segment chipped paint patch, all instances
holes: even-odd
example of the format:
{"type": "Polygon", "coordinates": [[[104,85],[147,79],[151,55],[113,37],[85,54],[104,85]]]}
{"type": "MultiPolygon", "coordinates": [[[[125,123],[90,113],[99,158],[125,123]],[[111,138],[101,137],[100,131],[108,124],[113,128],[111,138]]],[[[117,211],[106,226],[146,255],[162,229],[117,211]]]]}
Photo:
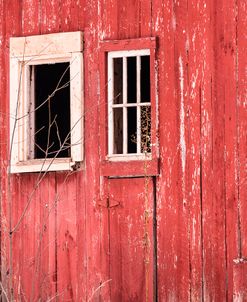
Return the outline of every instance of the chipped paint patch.
{"type": "Polygon", "coordinates": [[[182,168],[183,174],[185,173],[186,159],[186,150],[185,131],[185,119],[184,100],[184,73],[182,57],[180,55],[179,60],[179,72],[180,92],[180,97],[181,95],[180,102],[180,142],[181,156],[182,168]]]}

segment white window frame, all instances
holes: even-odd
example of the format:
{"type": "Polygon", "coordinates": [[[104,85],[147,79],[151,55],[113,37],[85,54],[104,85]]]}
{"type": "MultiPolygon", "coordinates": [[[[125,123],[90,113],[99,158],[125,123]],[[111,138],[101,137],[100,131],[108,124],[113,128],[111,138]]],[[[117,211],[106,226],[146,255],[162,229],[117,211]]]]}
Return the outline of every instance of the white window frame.
{"type": "Polygon", "coordinates": [[[49,34],[25,37],[14,37],[10,38],[10,160],[10,173],[71,170],[83,161],[83,114],[84,110],[83,101],[84,94],[83,87],[83,37],[82,32],[74,32],[49,34]],[[51,158],[37,159],[33,158],[34,138],[33,125],[32,91],[30,79],[30,65],[35,65],[62,62],[69,62],[70,66],[70,113],[71,157],[67,158],[51,158]]]}
{"type": "Polygon", "coordinates": [[[141,102],[140,85],[140,56],[150,56],[150,49],[142,49],[140,50],[112,51],[108,52],[107,65],[108,77],[107,81],[108,85],[108,156],[107,156],[110,161],[142,160],[151,159],[151,153],[141,153],[141,107],[151,106],[151,98],[149,102],[141,102]],[[137,107],[137,153],[128,153],[127,150],[127,107],[137,107]],[[136,103],[127,103],[127,57],[137,57],[137,96],[136,103]],[[113,152],[114,140],[114,130],[113,109],[115,108],[123,108],[123,154],[116,154],[113,152]],[[113,100],[114,98],[114,72],[113,59],[116,58],[123,58],[123,104],[114,104],[113,100]]]}

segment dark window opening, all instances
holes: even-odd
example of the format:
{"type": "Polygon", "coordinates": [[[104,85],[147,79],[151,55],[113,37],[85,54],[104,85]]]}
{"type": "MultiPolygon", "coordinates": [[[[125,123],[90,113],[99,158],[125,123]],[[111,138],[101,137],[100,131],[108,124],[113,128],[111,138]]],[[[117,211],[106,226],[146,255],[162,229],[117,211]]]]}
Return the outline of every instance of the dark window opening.
{"type": "Polygon", "coordinates": [[[116,104],[122,104],[123,102],[123,59],[121,58],[114,58],[113,63],[114,61],[114,86],[113,103],[116,104]]]}
{"type": "Polygon", "coordinates": [[[34,141],[35,145],[34,150],[34,158],[70,157],[71,142],[70,139],[70,70],[69,63],[57,63],[55,64],[47,64],[31,66],[34,70],[34,100],[35,98],[34,123],[35,128],[34,141]]]}
{"type": "Polygon", "coordinates": [[[127,111],[127,125],[128,141],[128,145],[127,152],[130,153],[136,153],[137,151],[137,108],[135,107],[129,107],[127,111]]]}
{"type": "Polygon", "coordinates": [[[130,103],[136,103],[137,91],[137,78],[136,61],[136,57],[128,57],[127,60],[127,102],[130,103]]]}
{"type": "Polygon", "coordinates": [[[114,108],[113,112],[114,124],[114,151],[113,149],[114,154],[122,154],[123,152],[123,109],[121,108],[114,108]]]}
{"type": "Polygon", "coordinates": [[[141,90],[141,102],[150,102],[150,56],[142,56],[141,59],[141,86],[140,84],[141,90]]]}

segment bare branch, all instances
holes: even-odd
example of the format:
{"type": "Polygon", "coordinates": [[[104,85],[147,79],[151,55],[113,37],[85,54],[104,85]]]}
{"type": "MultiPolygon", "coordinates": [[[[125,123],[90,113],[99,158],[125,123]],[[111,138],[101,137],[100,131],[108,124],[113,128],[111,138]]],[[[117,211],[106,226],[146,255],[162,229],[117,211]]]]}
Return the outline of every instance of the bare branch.
{"type": "Polygon", "coordinates": [[[88,300],[88,302],[92,301],[92,300],[94,296],[97,292],[98,291],[108,283],[113,280],[111,279],[109,279],[105,281],[101,284],[99,285],[101,286],[99,286],[94,290],[92,294],[88,300]]]}
{"type": "Polygon", "coordinates": [[[10,301],[8,298],[8,296],[3,286],[2,282],[0,282],[0,286],[1,290],[4,295],[4,297],[5,297],[7,302],[11,302],[10,301]]]}

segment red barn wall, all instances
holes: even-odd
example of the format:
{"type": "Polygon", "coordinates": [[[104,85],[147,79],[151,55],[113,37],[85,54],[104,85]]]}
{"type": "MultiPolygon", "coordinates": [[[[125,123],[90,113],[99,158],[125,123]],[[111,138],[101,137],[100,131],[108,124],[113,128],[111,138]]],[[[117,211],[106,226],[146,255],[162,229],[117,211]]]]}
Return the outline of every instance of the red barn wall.
{"type": "Polygon", "coordinates": [[[189,0],[185,1],[167,0],[142,1],[138,0],[63,0],[11,0],[0,2],[0,125],[1,203],[1,278],[4,291],[10,296],[10,288],[12,283],[14,298],[19,301],[47,301],[53,297],[61,301],[182,301],[245,301],[247,297],[246,281],[247,233],[247,203],[246,161],[247,147],[246,76],[246,42],[247,14],[246,0],[189,0]],[[36,189],[38,173],[14,175],[9,178],[7,174],[9,142],[8,138],[9,66],[9,37],[22,36],[77,30],[84,31],[85,135],[85,168],[73,173],[49,172],[36,189]],[[139,270],[138,254],[134,238],[141,238],[139,231],[144,200],[140,197],[146,186],[144,179],[134,179],[110,180],[110,194],[123,201],[121,211],[110,207],[102,193],[102,184],[105,180],[100,174],[100,157],[99,112],[101,84],[99,58],[101,41],[107,40],[137,38],[141,37],[157,37],[157,68],[159,114],[160,174],[149,181],[148,194],[157,223],[150,248],[154,253],[150,260],[149,269],[139,270]],[[130,217],[134,229],[124,240],[129,243],[129,257],[118,255],[122,247],[118,237],[119,227],[129,223],[126,217],[130,217]],[[127,260],[136,262],[136,272],[127,271],[127,260]],[[8,196],[9,180],[11,184],[12,205],[10,209],[8,196]],[[13,234],[9,232],[21,218],[20,226],[13,234]],[[34,194],[23,218],[22,214],[29,200],[30,194],[34,194]],[[146,277],[147,270],[152,277],[146,277]],[[126,259],[118,262],[113,259],[126,259]]]}

